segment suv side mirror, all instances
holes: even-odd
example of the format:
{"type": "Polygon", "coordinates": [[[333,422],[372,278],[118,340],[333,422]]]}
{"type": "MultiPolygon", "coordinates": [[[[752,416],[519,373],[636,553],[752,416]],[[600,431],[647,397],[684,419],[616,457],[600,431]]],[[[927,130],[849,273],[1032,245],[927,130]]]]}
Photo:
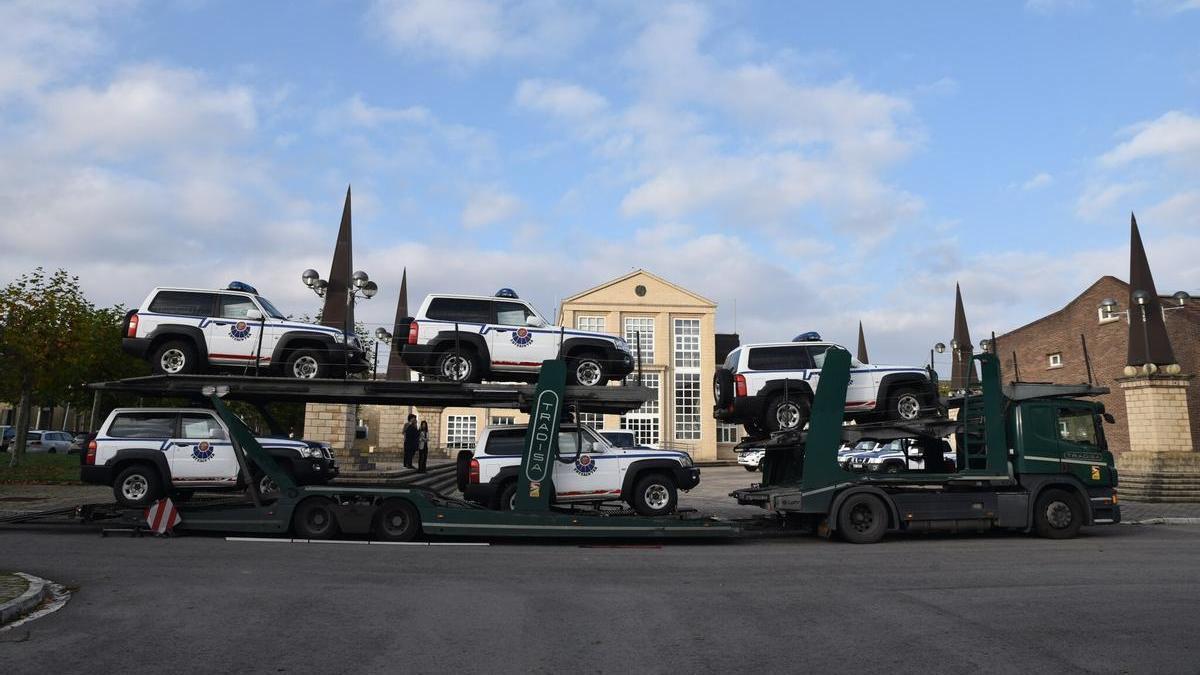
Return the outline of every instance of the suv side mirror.
{"type": "Polygon", "coordinates": [[[535,315],[531,315],[526,318],[525,324],[529,327],[540,327],[544,324],[541,319],[535,315]]]}
{"type": "Polygon", "coordinates": [[[246,312],[246,318],[253,321],[259,321],[263,319],[263,314],[259,310],[255,309],[251,309],[246,312]]]}

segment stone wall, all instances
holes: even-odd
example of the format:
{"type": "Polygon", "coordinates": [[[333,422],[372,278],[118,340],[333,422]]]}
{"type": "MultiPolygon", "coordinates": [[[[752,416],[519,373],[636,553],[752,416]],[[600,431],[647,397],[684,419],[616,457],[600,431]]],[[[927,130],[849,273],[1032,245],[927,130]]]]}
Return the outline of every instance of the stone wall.
{"type": "Polygon", "coordinates": [[[309,440],[330,443],[338,453],[345,456],[353,446],[355,425],[355,405],[308,403],[305,409],[304,437],[309,440]]]}

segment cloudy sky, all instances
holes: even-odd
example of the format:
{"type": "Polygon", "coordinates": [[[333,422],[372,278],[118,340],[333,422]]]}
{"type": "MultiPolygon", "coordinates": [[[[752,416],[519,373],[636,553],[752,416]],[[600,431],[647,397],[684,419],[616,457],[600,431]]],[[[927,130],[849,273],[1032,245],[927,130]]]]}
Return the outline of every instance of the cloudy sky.
{"type": "Polygon", "coordinates": [[[0,283],[39,265],[76,272],[95,302],[135,305],[156,285],[222,286],[233,278],[251,282],[289,313],[314,312],[318,302],[298,279],[306,266],[326,273],[347,183],[354,189],[355,263],[380,283],[381,294],[358,311],[369,323],[390,322],[402,268],[408,267],[414,304],[428,291],[487,292],[510,285],[551,315],[558,299],[641,266],[719,302],[719,328],[751,341],[786,338],[808,329],[851,344],[862,319],[874,361],[921,362],[931,343],[950,339],[955,281],[960,282],[976,341],[1057,309],[1101,274],[1127,275],[1128,213],[1136,210],[1161,292],[1200,288],[1200,0],[1037,0],[987,3],[613,2],[593,4],[552,0],[412,0],[276,2],[0,0],[0,283]]]}

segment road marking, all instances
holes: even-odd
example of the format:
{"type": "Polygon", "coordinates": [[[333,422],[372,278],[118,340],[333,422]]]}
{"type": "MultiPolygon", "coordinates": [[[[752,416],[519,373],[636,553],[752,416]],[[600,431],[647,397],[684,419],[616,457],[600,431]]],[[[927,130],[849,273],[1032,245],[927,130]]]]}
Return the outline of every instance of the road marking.
{"type": "Polygon", "coordinates": [[[320,540],[285,538],[234,537],[225,537],[225,541],[236,542],[262,542],[271,543],[314,544],[336,544],[369,545],[412,546],[491,546],[486,542],[396,542],[352,540],[320,540]]]}

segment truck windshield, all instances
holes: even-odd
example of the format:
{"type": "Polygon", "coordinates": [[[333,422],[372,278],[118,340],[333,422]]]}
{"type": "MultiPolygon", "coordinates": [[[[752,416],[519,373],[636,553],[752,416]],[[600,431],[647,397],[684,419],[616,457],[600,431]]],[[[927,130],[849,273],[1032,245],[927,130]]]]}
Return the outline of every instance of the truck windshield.
{"type": "Polygon", "coordinates": [[[283,320],[287,318],[269,301],[265,298],[261,296],[255,296],[257,301],[266,313],[272,318],[283,320]]]}
{"type": "Polygon", "coordinates": [[[1058,408],[1058,426],[1061,439],[1073,442],[1097,446],[1096,424],[1092,409],[1068,408],[1058,408]]]}

